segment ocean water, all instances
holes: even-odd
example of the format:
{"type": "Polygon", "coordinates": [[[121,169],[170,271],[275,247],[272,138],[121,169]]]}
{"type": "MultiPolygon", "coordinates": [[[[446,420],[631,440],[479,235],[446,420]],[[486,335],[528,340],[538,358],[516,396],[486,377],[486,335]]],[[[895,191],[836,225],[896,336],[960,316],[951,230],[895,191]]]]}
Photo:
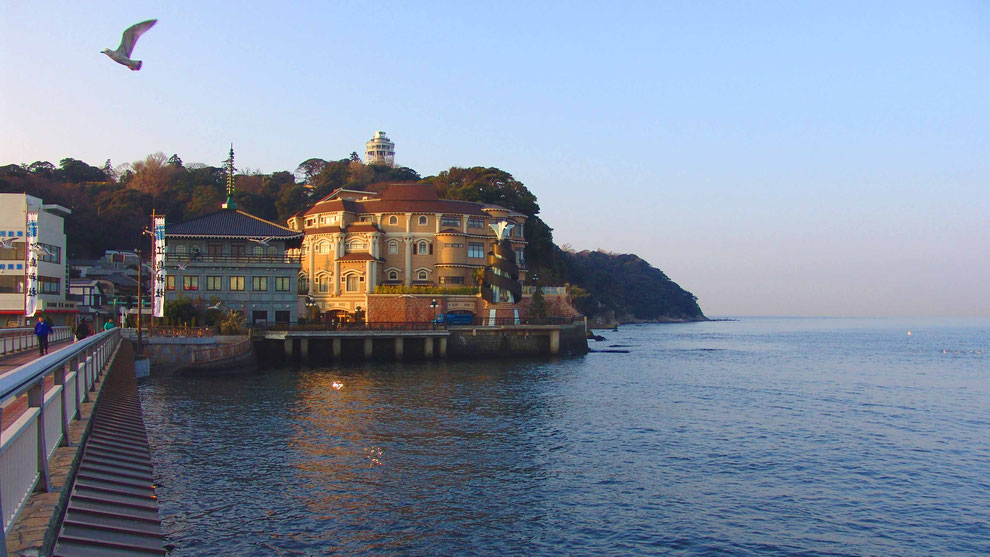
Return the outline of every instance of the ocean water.
{"type": "Polygon", "coordinates": [[[152,379],[141,384],[164,528],[176,555],[322,555],[326,554],[481,555],[795,554],[906,555],[990,553],[990,319],[859,319],[749,318],[705,323],[622,326],[591,348],[621,351],[542,361],[364,363],[210,378],[152,379]]]}

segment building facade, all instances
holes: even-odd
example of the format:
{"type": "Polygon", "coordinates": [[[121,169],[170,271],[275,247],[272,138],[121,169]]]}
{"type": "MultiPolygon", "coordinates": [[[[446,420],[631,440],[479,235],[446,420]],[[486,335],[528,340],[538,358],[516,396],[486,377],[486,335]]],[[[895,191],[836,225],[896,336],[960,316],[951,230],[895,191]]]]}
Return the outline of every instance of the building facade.
{"type": "Polygon", "coordinates": [[[64,218],[72,213],[69,209],[55,204],[44,204],[41,199],[22,193],[0,193],[0,314],[3,326],[8,327],[24,326],[36,320],[25,316],[26,297],[25,288],[29,262],[34,258],[38,271],[38,301],[36,314],[45,314],[55,325],[72,325],[76,315],[76,303],[67,299],[68,289],[68,270],[64,218]],[[26,254],[26,221],[28,211],[38,211],[38,240],[40,251],[35,254],[26,254]]]}
{"type": "Polygon", "coordinates": [[[245,315],[245,322],[251,325],[295,322],[298,318],[297,282],[300,268],[299,257],[289,253],[300,245],[303,234],[239,210],[228,200],[224,209],[184,222],[166,225],[165,302],[181,298],[200,299],[222,312],[237,311],[245,315]]]}
{"type": "Polygon", "coordinates": [[[504,220],[514,224],[509,238],[520,269],[521,279],[525,277],[524,230],[526,216],[497,205],[439,199],[432,184],[391,183],[371,185],[367,191],[336,190],[307,210],[288,219],[288,227],[305,235],[297,253],[303,265],[299,277],[300,292],[322,313],[342,317],[356,314],[369,307],[369,299],[376,291],[401,295],[419,286],[450,290],[463,296],[478,285],[480,277],[496,239],[491,224],[504,220]]]}

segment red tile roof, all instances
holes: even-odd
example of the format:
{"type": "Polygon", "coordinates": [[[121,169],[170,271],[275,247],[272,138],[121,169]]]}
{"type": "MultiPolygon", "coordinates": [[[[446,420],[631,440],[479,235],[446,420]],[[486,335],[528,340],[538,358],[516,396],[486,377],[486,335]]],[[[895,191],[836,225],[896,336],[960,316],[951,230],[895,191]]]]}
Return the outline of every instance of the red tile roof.
{"type": "Polygon", "coordinates": [[[372,223],[368,222],[358,222],[350,224],[346,229],[346,232],[378,232],[381,230],[372,223]]]}
{"type": "Polygon", "coordinates": [[[379,260],[367,253],[350,253],[337,258],[337,261],[377,261],[379,260]]]}

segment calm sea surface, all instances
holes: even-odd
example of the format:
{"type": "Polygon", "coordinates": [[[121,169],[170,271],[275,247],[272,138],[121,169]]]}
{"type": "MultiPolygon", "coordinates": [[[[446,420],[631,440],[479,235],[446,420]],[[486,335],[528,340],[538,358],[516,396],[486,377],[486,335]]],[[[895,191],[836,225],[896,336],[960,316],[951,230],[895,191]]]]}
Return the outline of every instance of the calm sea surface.
{"type": "Polygon", "coordinates": [[[427,555],[502,554],[870,554],[990,554],[990,319],[866,319],[746,318],[738,321],[622,327],[591,347],[629,353],[594,353],[578,358],[539,361],[357,364],[200,379],[154,379],[141,385],[166,536],[178,555],[300,555],[387,553],[427,555]]]}

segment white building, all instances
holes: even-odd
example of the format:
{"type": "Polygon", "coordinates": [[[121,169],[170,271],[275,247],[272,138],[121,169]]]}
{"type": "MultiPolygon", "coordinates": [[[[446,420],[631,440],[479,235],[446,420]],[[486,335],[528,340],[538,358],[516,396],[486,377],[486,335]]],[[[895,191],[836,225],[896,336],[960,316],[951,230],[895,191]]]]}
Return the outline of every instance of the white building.
{"type": "Polygon", "coordinates": [[[373,138],[366,143],[366,158],[365,163],[369,165],[381,165],[394,166],[395,149],[395,145],[392,141],[388,139],[384,131],[376,131],[373,138]]]}
{"type": "Polygon", "coordinates": [[[25,240],[27,211],[38,211],[38,244],[47,251],[37,255],[38,271],[38,301],[37,312],[46,315],[56,326],[74,323],[77,303],[67,300],[68,280],[68,267],[66,257],[66,238],[62,219],[72,213],[68,208],[53,204],[44,204],[41,199],[22,193],[2,193],[0,197],[0,325],[7,327],[18,327],[33,323],[36,319],[25,317],[25,287],[28,264],[28,257],[25,240]]]}

